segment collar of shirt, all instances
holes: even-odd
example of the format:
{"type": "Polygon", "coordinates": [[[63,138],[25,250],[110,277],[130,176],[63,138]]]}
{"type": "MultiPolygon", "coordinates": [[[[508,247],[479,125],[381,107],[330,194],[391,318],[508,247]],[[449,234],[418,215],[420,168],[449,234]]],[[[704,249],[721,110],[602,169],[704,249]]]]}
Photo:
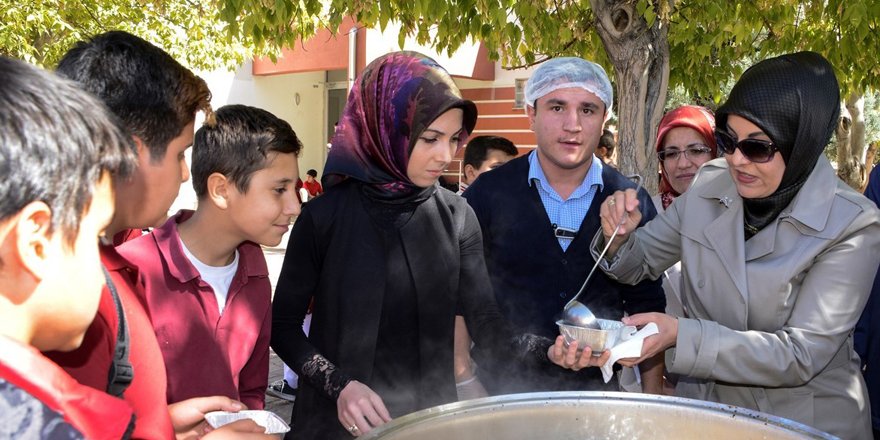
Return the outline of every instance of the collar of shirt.
{"type": "Polygon", "coordinates": [[[594,154],[589,169],[583,181],[567,199],[563,200],[548,182],[537,157],[537,152],[533,151],[529,157],[529,172],[528,177],[530,185],[534,184],[538,190],[539,195],[555,234],[558,228],[569,231],[570,235],[563,236],[557,235],[557,239],[563,251],[566,251],[576,235],[592,203],[595,194],[603,188],[602,171],[602,163],[594,154]]]}
{"type": "MultiPolygon", "coordinates": [[[[577,199],[587,194],[591,190],[593,185],[597,185],[600,191],[605,187],[602,178],[603,164],[594,154],[588,172],[580,186],[570,195],[568,200],[577,199]]],[[[555,190],[549,184],[537,157],[537,150],[533,150],[529,155],[529,166],[528,181],[530,186],[537,184],[539,191],[546,193],[559,201],[564,202],[555,190]]],[[[592,202],[592,196],[590,198],[588,205],[592,202]]]]}
{"type": "MultiPolygon", "coordinates": [[[[168,273],[180,282],[185,283],[200,277],[198,270],[184,255],[177,225],[189,219],[195,211],[181,209],[176,215],[168,219],[164,225],[152,231],[158,249],[164,260],[168,263],[167,269],[168,273]]],[[[248,277],[257,277],[268,276],[268,269],[260,246],[250,242],[244,242],[237,247],[239,258],[238,272],[242,277],[242,283],[246,285],[248,277]]]]}

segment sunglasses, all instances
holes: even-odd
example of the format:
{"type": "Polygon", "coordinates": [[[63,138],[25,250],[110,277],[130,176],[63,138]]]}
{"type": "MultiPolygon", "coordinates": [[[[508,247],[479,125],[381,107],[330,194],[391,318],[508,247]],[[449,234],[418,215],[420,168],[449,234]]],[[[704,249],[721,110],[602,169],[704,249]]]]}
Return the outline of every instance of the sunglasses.
{"type": "Polygon", "coordinates": [[[717,145],[726,155],[733,155],[737,147],[745,158],[754,163],[765,163],[772,160],[778,148],[770,141],[749,138],[737,141],[737,139],[730,134],[724,131],[716,130],[715,134],[717,145]]]}

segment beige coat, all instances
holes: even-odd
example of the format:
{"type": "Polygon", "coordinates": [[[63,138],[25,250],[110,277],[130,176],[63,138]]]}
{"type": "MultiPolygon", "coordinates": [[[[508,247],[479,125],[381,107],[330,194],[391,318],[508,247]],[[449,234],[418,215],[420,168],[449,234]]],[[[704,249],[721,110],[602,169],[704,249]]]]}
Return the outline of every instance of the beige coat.
{"type": "Polygon", "coordinates": [[[685,318],[680,319],[676,346],[667,353],[667,369],[683,377],[677,388],[679,395],[751,408],[801,422],[845,439],[868,439],[871,435],[869,406],[857,356],[853,351],[852,330],[866,302],[880,259],[880,213],[870,201],[840,182],[824,155],[788,209],[746,243],[743,237],[743,205],[723,159],[714,160],[703,167],[693,186],[663,213],[632,235],[605,270],[613,277],[630,284],[645,278],[656,279],[675,262],[682,260],[681,294],[685,318]]]}
{"type": "MultiPolygon", "coordinates": [[[[662,276],[662,283],[667,303],[665,313],[678,317],[683,316],[683,306],[681,300],[681,285],[682,281],[681,270],[681,263],[677,262],[665,270],[662,276]]],[[[665,211],[662,204],[662,200],[660,195],[656,195],[651,199],[658,213],[665,211]]]]}

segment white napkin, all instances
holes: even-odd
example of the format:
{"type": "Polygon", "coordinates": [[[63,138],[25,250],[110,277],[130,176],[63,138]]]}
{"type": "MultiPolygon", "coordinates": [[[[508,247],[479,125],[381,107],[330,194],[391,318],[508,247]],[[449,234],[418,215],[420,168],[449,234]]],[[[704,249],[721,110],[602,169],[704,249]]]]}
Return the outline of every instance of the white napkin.
{"type": "Polygon", "coordinates": [[[624,358],[637,358],[641,356],[643,341],[646,337],[659,333],[658,326],[654,323],[649,323],[640,330],[636,331],[632,331],[633,327],[623,327],[617,343],[611,350],[611,355],[608,361],[600,367],[603,375],[604,382],[608,383],[613,376],[612,366],[618,360],[624,358]]]}

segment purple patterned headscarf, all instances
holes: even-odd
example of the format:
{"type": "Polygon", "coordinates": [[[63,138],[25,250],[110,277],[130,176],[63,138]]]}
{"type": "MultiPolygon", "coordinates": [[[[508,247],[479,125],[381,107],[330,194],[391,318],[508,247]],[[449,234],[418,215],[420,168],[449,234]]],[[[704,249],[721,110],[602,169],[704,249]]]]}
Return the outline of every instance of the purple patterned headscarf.
{"type": "Polygon", "coordinates": [[[409,157],[419,135],[438,117],[451,108],[461,108],[464,113],[463,121],[465,136],[472,131],[476,123],[477,113],[475,104],[464,99],[448,73],[433,60],[419,53],[406,51],[387,54],[371,62],[357,79],[350,93],[343,115],[332,140],[323,178],[325,188],[331,187],[348,177],[371,185],[374,191],[389,199],[402,198],[423,190],[411,182],[407,175],[409,157]]]}

